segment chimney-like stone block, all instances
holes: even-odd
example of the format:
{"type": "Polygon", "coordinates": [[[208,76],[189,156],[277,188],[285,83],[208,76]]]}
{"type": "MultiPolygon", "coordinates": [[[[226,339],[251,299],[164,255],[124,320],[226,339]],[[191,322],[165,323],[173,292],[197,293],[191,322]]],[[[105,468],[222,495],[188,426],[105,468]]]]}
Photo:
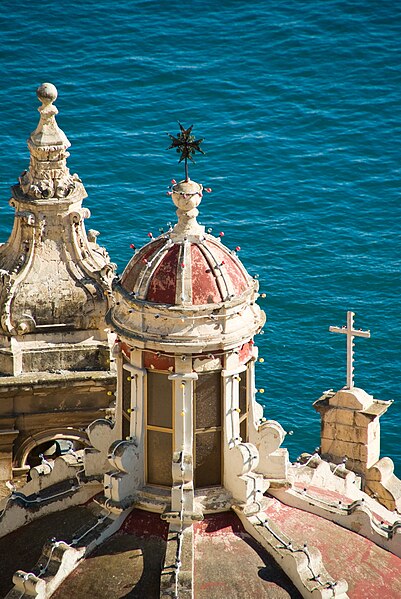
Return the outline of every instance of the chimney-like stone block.
{"type": "Polygon", "coordinates": [[[373,466],[380,458],[380,427],[379,418],[388,408],[390,403],[375,399],[360,388],[342,389],[336,393],[332,392],[325,393],[314,405],[315,409],[321,414],[321,455],[323,459],[336,463],[340,463],[346,459],[347,468],[359,474],[365,475],[367,470],[373,466]]]}

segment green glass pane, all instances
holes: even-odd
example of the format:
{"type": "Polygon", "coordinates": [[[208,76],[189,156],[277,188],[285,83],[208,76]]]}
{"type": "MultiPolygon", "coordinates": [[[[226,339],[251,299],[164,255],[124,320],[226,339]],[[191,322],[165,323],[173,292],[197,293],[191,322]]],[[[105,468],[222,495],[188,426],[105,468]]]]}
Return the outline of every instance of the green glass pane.
{"type": "Polygon", "coordinates": [[[147,430],[147,466],[148,472],[147,483],[164,486],[172,486],[172,434],[158,431],[147,430]]]}
{"type": "Polygon", "coordinates": [[[215,371],[213,372],[200,374],[195,387],[196,409],[196,420],[195,425],[197,429],[215,427],[221,426],[221,371],[215,371]]]}
{"type": "Polygon", "coordinates": [[[165,428],[172,428],[172,383],[168,378],[167,374],[148,371],[147,380],[147,424],[165,428]]]}
{"type": "Polygon", "coordinates": [[[212,486],[221,484],[221,431],[214,431],[212,432],[196,434],[196,454],[195,477],[195,484],[197,488],[201,487],[212,486]]]}

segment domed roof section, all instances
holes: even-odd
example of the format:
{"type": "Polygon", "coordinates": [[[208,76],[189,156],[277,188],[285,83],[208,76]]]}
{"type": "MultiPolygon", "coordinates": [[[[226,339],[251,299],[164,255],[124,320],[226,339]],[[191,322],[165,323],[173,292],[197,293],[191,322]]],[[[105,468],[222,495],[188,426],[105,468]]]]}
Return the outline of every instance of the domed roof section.
{"type": "Polygon", "coordinates": [[[208,234],[196,241],[172,241],[169,236],[160,237],[145,246],[135,255],[126,268],[122,276],[121,285],[138,299],[156,303],[175,305],[198,305],[220,303],[241,295],[252,285],[246,272],[236,256],[217,239],[208,234]]]}
{"type": "Polygon", "coordinates": [[[178,222],[172,230],[150,242],[134,255],[124,271],[121,281],[122,287],[137,299],[153,303],[182,306],[219,304],[241,296],[247,291],[254,288],[254,283],[239,260],[235,251],[231,251],[221,243],[221,239],[205,234],[205,228],[195,221],[198,214],[197,207],[201,201],[203,190],[202,186],[190,180],[185,180],[173,186],[171,194],[173,200],[177,207],[178,222]]]}

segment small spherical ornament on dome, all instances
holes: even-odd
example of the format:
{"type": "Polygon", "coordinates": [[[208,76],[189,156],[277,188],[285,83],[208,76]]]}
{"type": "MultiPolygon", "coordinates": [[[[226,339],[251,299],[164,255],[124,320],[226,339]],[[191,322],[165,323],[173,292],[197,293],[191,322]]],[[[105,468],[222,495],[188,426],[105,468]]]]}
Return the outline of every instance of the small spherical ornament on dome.
{"type": "Polygon", "coordinates": [[[41,104],[47,105],[52,103],[58,98],[58,93],[57,89],[53,84],[49,83],[42,83],[38,88],[36,92],[38,99],[43,103],[41,104]]]}

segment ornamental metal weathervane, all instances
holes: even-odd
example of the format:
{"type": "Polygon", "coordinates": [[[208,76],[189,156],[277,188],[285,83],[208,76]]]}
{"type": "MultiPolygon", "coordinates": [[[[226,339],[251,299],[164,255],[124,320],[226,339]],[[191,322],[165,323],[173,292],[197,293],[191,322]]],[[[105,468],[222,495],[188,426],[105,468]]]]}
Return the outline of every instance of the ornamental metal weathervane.
{"type": "Polygon", "coordinates": [[[188,159],[194,164],[193,156],[195,152],[199,152],[204,155],[206,153],[201,149],[200,145],[203,141],[203,138],[196,140],[194,135],[192,135],[193,124],[186,130],[180,122],[178,122],[181,131],[175,136],[168,134],[173,143],[166,149],[176,148],[177,153],[181,154],[179,162],[185,161],[185,181],[189,181],[188,168],[188,159]]]}

